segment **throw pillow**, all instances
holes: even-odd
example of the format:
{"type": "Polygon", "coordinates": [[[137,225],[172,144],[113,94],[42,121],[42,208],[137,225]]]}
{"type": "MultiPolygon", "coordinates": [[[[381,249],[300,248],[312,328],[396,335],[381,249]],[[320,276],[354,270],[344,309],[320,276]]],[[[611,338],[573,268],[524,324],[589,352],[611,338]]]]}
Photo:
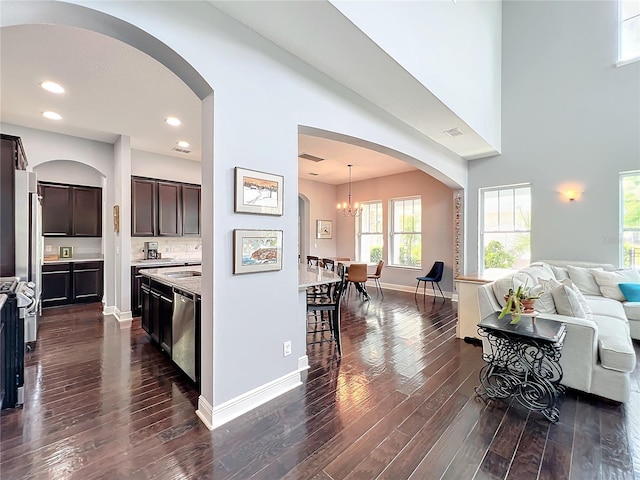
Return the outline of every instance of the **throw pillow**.
{"type": "Polygon", "coordinates": [[[568,273],[568,269],[564,267],[559,267],[551,265],[552,272],[554,273],[556,279],[559,280],[567,279],[569,278],[568,273]]]}
{"type": "Polygon", "coordinates": [[[640,283],[620,283],[619,287],[623,294],[626,300],[630,302],[640,302],[640,283]]]}
{"type": "Polygon", "coordinates": [[[640,283],[640,272],[635,269],[627,269],[608,272],[610,271],[592,271],[593,275],[598,285],[603,296],[609,298],[619,301],[625,301],[625,297],[626,297],[618,286],[621,283],[640,283]]]}
{"type": "Polygon", "coordinates": [[[588,318],[581,304],[575,291],[571,288],[565,285],[558,285],[551,290],[551,292],[555,305],[558,314],[581,318],[588,318]]]}
{"type": "Polygon", "coordinates": [[[569,277],[572,281],[584,295],[594,295],[601,296],[602,294],[600,288],[593,275],[593,271],[602,271],[602,268],[597,268],[593,269],[568,265],[568,271],[569,277]]]}

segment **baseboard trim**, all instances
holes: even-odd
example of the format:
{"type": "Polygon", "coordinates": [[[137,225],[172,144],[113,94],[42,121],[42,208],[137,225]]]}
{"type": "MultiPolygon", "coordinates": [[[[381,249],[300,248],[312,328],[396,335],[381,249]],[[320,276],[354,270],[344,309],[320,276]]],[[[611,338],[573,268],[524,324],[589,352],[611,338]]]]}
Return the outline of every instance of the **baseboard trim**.
{"type": "Polygon", "coordinates": [[[198,408],[195,413],[198,417],[209,430],[213,430],[213,408],[201,394],[198,399],[198,408]]]}
{"type": "Polygon", "coordinates": [[[105,304],[103,304],[103,314],[106,315],[114,315],[115,313],[115,306],[108,306],[105,304]]]}
{"type": "MultiPolygon", "coordinates": [[[[385,283],[381,282],[381,286],[386,289],[405,292],[412,293],[416,292],[415,286],[411,286],[394,284],[385,283]]],[[[376,287],[374,282],[368,281],[367,284],[367,288],[370,294],[375,295],[375,289],[376,287]]],[[[428,288],[427,287],[426,294],[432,296],[436,296],[442,298],[439,290],[434,291],[428,288]]],[[[451,292],[443,291],[445,298],[449,298],[453,300],[453,293],[451,292]]],[[[418,295],[422,295],[423,288],[418,289],[418,295]]]]}
{"type": "Polygon", "coordinates": [[[297,387],[302,384],[300,376],[302,370],[296,370],[292,372],[212,408],[208,402],[201,396],[198,401],[198,409],[196,413],[206,427],[212,430],[253,409],[297,387]]]}
{"type": "Polygon", "coordinates": [[[120,324],[120,328],[126,328],[131,326],[132,322],[132,311],[121,312],[117,307],[113,307],[114,311],[113,314],[120,324]]]}

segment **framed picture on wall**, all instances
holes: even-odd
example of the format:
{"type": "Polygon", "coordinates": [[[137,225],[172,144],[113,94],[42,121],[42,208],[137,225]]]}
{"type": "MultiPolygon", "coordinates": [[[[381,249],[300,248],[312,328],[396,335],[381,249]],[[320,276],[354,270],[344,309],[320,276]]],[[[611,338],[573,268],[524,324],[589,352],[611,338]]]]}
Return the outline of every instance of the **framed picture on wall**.
{"type": "Polygon", "coordinates": [[[235,196],[234,211],[237,213],[245,213],[283,216],[283,176],[236,167],[235,170],[235,196]]]}
{"type": "Polygon", "coordinates": [[[236,229],[234,232],[234,274],[241,274],[280,270],[282,269],[282,251],[283,230],[244,230],[236,229]]]}
{"type": "Polygon", "coordinates": [[[317,237],[315,238],[322,239],[332,239],[332,220],[317,220],[317,237]]]}

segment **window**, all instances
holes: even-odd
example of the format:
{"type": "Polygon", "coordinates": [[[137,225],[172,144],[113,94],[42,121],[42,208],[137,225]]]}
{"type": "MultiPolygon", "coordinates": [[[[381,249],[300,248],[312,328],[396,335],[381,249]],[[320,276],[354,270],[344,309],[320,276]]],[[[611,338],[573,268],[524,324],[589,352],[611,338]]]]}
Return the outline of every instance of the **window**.
{"type": "Polygon", "coordinates": [[[640,58],[640,0],[619,0],[620,21],[619,28],[619,62],[624,62],[640,58]]]}
{"type": "Polygon", "coordinates": [[[492,268],[521,268],[527,266],[530,262],[531,189],[530,185],[518,185],[506,187],[480,189],[480,270],[482,271],[492,268]]]}
{"type": "Polygon", "coordinates": [[[391,255],[390,264],[398,266],[421,267],[421,197],[412,197],[414,198],[391,200],[391,255]]]}
{"type": "Polygon", "coordinates": [[[622,173],[620,177],[621,213],[621,264],[625,267],[640,267],[640,171],[622,173]]]}
{"type": "Polygon", "coordinates": [[[359,262],[374,263],[378,262],[382,259],[383,245],[383,228],[382,230],[383,219],[382,202],[368,202],[361,204],[363,210],[358,223],[359,227],[359,235],[358,252],[357,256],[359,262]]]}

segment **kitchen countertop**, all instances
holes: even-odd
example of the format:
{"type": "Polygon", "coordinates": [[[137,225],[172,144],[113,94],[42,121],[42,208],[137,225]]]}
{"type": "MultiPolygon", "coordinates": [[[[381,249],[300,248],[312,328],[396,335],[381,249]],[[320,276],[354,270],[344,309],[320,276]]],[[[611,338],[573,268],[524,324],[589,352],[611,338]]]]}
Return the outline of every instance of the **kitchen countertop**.
{"type": "Polygon", "coordinates": [[[44,260],[43,264],[47,265],[48,264],[56,264],[77,262],[98,261],[104,261],[104,256],[101,254],[77,254],[70,258],[60,258],[57,260],[44,260]]]}
{"type": "Polygon", "coordinates": [[[8,297],[4,294],[0,294],[0,309],[1,311],[8,297]]]}
{"type": "Polygon", "coordinates": [[[177,278],[165,275],[168,273],[182,271],[194,271],[201,272],[201,266],[179,266],[175,267],[153,268],[140,270],[139,273],[156,281],[181,289],[199,296],[201,296],[202,289],[201,284],[201,276],[197,276],[181,278],[177,278]]]}
{"type": "Polygon", "coordinates": [[[298,272],[299,280],[299,290],[307,289],[307,287],[324,284],[339,282],[342,278],[334,272],[321,267],[313,266],[309,266],[306,264],[299,264],[298,272]]]}
{"type": "Polygon", "coordinates": [[[166,258],[159,259],[150,259],[146,260],[144,259],[132,260],[130,265],[139,267],[144,266],[155,267],[160,266],[183,265],[186,263],[201,263],[201,258],[184,259],[166,258]]]}

